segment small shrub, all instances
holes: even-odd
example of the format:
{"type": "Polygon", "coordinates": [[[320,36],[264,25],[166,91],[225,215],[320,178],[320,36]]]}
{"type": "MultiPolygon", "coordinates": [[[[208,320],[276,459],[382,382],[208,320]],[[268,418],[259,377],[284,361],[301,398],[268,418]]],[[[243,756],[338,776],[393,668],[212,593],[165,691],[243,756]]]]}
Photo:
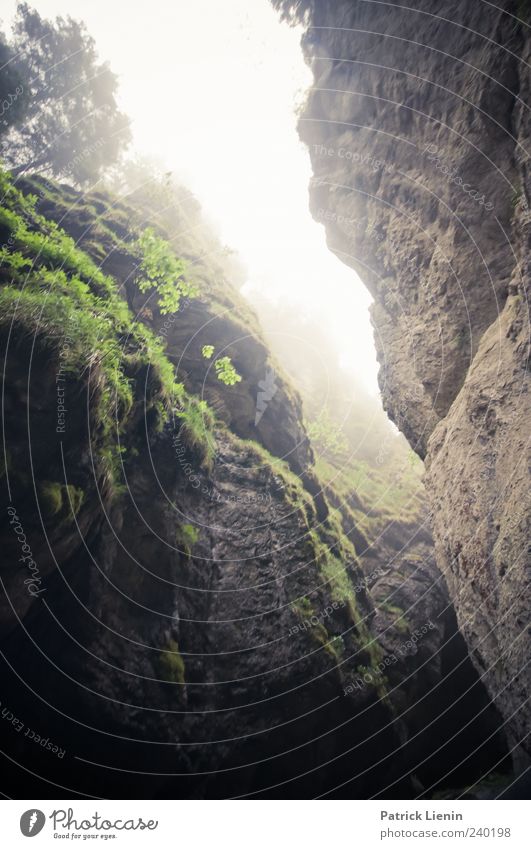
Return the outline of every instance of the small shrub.
{"type": "MultiPolygon", "coordinates": [[[[216,359],[214,366],[217,378],[226,385],[231,386],[241,381],[241,377],[236,370],[229,356],[225,356],[216,359]]],[[[202,348],[202,356],[206,359],[211,359],[214,353],[215,349],[213,345],[204,345],[202,348]]]]}
{"type": "Polygon", "coordinates": [[[241,375],[238,374],[231,360],[228,356],[219,358],[215,362],[215,369],[218,380],[229,386],[234,385],[242,380],[241,375]]]}
{"type": "Polygon", "coordinates": [[[176,258],[170,246],[165,240],[158,236],[152,228],[146,228],[135,243],[135,247],[140,257],[139,278],[137,284],[141,292],[146,292],[154,288],[158,295],[158,306],[162,315],[177,312],[180,305],[180,301],[183,296],[197,296],[197,291],[193,284],[184,279],[185,265],[181,259],[176,258]]]}

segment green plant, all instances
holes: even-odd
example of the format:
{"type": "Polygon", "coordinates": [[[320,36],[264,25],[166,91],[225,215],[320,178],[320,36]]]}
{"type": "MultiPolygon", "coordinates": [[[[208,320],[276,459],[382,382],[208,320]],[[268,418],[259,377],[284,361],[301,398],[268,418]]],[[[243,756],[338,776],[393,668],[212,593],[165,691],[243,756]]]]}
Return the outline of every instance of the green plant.
{"type": "Polygon", "coordinates": [[[380,608],[389,614],[394,617],[393,625],[400,634],[405,634],[410,632],[410,628],[404,613],[403,609],[386,601],[379,603],[380,608]]]}
{"type": "Polygon", "coordinates": [[[297,615],[300,619],[305,620],[311,619],[315,614],[312,604],[308,598],[304,596],[300,598],[293,602],[291,606],[293,610],[297,615]]]}
{"type": "Polygon", "coordinates": [[[39,494],[39,502],[44,515],[48,518],[52,518],[60,512],[62,508],[63,502],[61,487],[61,483],[45,481],[40,484],[38,488],[39,494]]]}
{"type": "Polygon", "coordinates": [[[172,683],[185,684],[185,666],[184,661],[179,651],[179,646],[175,640],[169,638],[167,648],[162,651],[158,659],[159,675],[167,682],[172,683]]]}
{"type": "Polygon", "coordinates": [[[140,258],[138,286],[142,293],[155,289],[158,295],[158,306],[162,315],[179,311],[181,297],[186,296],[193,297],[197,295],[196,287],[184,278],[185,266],[183,260],[176,258],[169,244],[155,233],[154,228],[146,228],[134,244],[140,258]]]}
{"type": "Polygon", "coordinates": [[[45,518],[56,518],[60,521],[70,519],[78,514],[84,500],[84,494],[83,490],[70,484],[62,484],[58,482],[47,481],[43,481],[37,484],[37,490],[39,505],[45,518]]]}
{"type": "Polygon", "coordinates": [[[13,87],[20,78],[22,92],[9,111],[9,128],[1,147],[1,156],[7,160],[15,173],[40,169],[64,176],[78,183],[96,182],[103,171],[118,160],[131,138],[127,116],[119,111],[116,99],[118,80],[108,65],[99,60],[94,42],[82,23],[69,16],[47,20],[24,1],[17,4],[10,50],[12,59],[7,59],[5,45],[2,51],[2,76],[0,91],[8,84],[13,87]]]}
{"type": "Polygon", "coordinates": [[[315,420],[306,423],[306,429],[310,440],[318,452],[330,457],[340,460],[347,456],[349,451],[349,445],[348,440],[342,431],[340,424],[334,422],[327,409],[323,408],[315,420]]]}
{"type": "Polygon", "coordinates": [[[187,556],[190,556],[193,547],[197,542],[199,538],[199,530],[194,526],[190,524],[181,524],[177,530],[176,537],[177,544],[183,548],[187,556]]]}
{"type": "Polygon", "coordinates": [[[113,278],[102,273],[92,260],[54,223],[36,212],[36,197],[23,195],[12,183],[6,173],[0,170],[0,237],[5,241],[0,256],[0,323],[11,326],[15,332],[29,335],[60,358],[62,371],[78,380],[90,380],[96,454],[105,473],[115,483],[120,475],[123,449],[118,443],[136,402],[136,376],[141,372],[148,393],[138,401],[146,405],[145,412],[154,411],[153,426],[161,428],[175,404],[184,404],[186,395],[182,384],[176,381],[174,367],[165,355],[163,343],[148,327],[134,320],[113,278]]]}
{"type": "Polygon", "coordinates": [[[229,386],[234,385],[242,380],[241,375],[238,374],[231,360],[228,356],[224,356],[215,361],[215,369],[218,380],[229,386]]]}
{"type": "MultiPolygon", "coordinates": [[[[241,381],[241,375],[238,374],[229,356],[224,356],[215,360],[214,366],[217,378],[226,385],[232,386],[241,381]]],[[[202,356],[206,359],[211,359],[214,353],[215,349],[213,345],[208,344],[202,347],[202,356]]]]}
{"type": "Polygon", "coordinates": [[[215,439],[214,435],[215,417],[213,412],[205,401],[191,396],[186,396],[175,413],[176,417],[181,423],[179,433],[188,447],[200,457],[203,466],[208,468],[212,465],[215,449],[215,439]]]}
{"type": "Polygon", "coordinates": [[[336,635],[331,638],[329,644],[330,648],[338,659],[341,659],[345,651],[345,643],[343,637],[340,635],[336,635]]]}

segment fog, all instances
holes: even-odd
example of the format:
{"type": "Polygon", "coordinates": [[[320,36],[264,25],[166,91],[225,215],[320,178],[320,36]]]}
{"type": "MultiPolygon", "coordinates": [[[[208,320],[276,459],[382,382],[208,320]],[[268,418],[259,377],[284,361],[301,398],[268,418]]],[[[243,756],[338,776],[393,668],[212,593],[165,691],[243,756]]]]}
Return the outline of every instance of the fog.
{"type": "MultiPolygon", "coordinates": [[[[370,394],[377,395],[377,367],[368,310],[371,299],[358,277],[327,250],[323,226],[313,221],[308,210],[309,154],[296,137],[296,112],[311,78],[299,48],[300,32],[281,23],[267,0],[233,0],[222,4],[212,0],[154,0],[149,4],[76,0],[39,0],[38,11],[48,17],[69,15],[84,19],[102,58],[110,60],[112,68],[120,77],[120,106],[131,116],[135,151],[151,157],[194,192],[225,244],[238,252],[248,272],[243,294],[258,304],[263,297],[316,323],[329,340],[338,365],[350,372],[370,394]]],[[[6,27],[15,11],[16,2],[2,2],[2,16],[6,27]]]]}

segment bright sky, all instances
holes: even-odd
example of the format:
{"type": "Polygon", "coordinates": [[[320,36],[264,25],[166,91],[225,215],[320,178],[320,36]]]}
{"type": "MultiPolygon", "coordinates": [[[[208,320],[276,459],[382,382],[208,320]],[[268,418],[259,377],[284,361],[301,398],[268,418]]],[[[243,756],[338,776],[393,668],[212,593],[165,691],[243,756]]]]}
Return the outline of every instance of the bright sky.
{"type": "MultiPolygon", "coordinates": [[[[370,297],[356,275],[327,250],[323,226],[313,221],[308,210],[309,155],[298,139],[294,112],[311,80],[299,47],[300,33],[281,23],[267,0],[152,0],[148,3],[128,0],[33,0],[32,4],[45,17],[70,14],[85,21],[102,57],[120,77],[120,104],[133,120],[134,145],[140,153],[157,157],[195,193],[226,244],[239,252],[250,273],[247,288],[254,288],[273,298],[288,298],[295,308],[315,316],[335,340],[341,365],[354,369],[370,392],[377,392],[377,367],[368,312],[370,297]]],[[[0,0],[0,13],[6,24],[16,8],[15,0],[0,0]]]]}

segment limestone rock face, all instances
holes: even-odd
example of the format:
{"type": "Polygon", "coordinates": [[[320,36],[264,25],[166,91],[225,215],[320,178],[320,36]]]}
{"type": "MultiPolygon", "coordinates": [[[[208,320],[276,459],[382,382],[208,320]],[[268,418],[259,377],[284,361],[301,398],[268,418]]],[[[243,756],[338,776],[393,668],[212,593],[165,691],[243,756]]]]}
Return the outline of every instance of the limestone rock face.
{"type": "Polygon", "coordinates": [[[438,565],[443,571],[472,660],[502,713],[516,761],[527,762],[525,730],[531,720],[525,700],[529,690],[529,561],[526,539],[529,517],[527,446],[529,414],[528,354],[529,350],[529,168],[525,151],[529,141],[529,29],[514,16],[524,14],[521,3],[463,3],[450,0],[391,4],[334,1],[273,4],[306,26],[301,45],[315,79],[299,121],[299,133],[309,148],[313,169],[310,198],[313,216],[325,226],[329,248],[356,271],[374,296],[372,315],[380,368],[379,379],[386,409],[427,465],[426,487],[432,510],[438,565]]]}
{"type": "MultiPolygon", "coordinates": [[[[243,796],[312,798],[316,796],[402,798],[476,782],[486,768],[505,759],[505,743],[496,732],[497,716],[461,644],[455,647],[455,622],[442,575],[434,579],[431,538],[415,509],[409,521],[378,515],[360,530],[373,506],[349,491],[347,501],[318,479],[302,418],[300,397],[280,371],[275,371],[276,390],[255,429],[256,392],[272,358],[255,324],[227,283],[208,289],[168,320],[128,282],[135,269],[134,236],[123,225],[134,213],[110,199],[48,184],[39,207],[46,219],[28,217],[37,232],[51,218],[77,239],[80,248],[112,274],[112,289],[160,339],[186,388],[164,417],[157,413],[156,361],[123,356],[132,394],[127,410],[111,429],[101,402],[108,377],[94,341],[68,321],[69,345],[80,349],[80,365],[65,372],[66,423],[58,428],[57,376],[61,374],[65,327],[53,324],[56,311],[36,327],[32,311],[0,315],[0,331],[7,454],[1,482],[5,503],[13,506],[0,527],[3,550],[0,637],[3,681],[1,743],[11,763],[10,793],[31,798],[58,786],[77,796],[204,798],[243,796]],[[209,376],[197,336],[206,325],[210,334],[202,340],[230,353],[243,379],[234,392],[209,376]],[[57,758],[15,729],[25,727],[61,748],[57,758]],[[17,562],[28,548],[38,569],[17,562]],[[36,594],[26,589],[26,574],[39,581],[36,594]],[[111,432],[124,450],[112,453],[111,432]],[[202,402],[205,396],[216,410],[217,419],[202,402]],[[456,733],[465,724],[466,739],[456,733]]],[[[72,272],[61,281],[67,294],[77,290],[72,272]]],[[[112,324],[118,338],[124,336],[124,318],[112,324]]],[[[23,199],[12,191],[10,201],[16,209],[23,199]]],[[[40,188],[34,177],[25,189],[40,188]]]]}

